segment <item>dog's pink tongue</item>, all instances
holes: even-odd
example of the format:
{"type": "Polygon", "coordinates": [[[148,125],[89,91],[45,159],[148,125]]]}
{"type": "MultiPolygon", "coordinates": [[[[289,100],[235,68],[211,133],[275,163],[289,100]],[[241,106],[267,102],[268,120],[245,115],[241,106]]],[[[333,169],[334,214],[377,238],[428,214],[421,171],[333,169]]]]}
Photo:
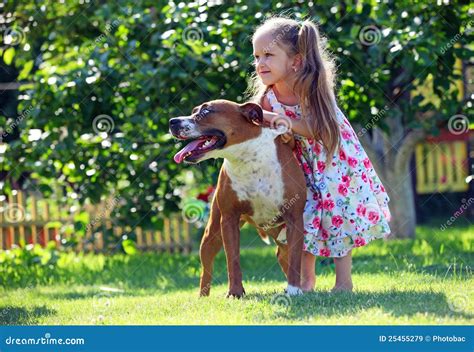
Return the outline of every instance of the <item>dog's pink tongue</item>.
{"type": "Polygon", "coordinates": [[[182,162],[186,154],[191,151],[195,149],[201,144],[202,144],[202,140],[194,140],[188,144],[174,156],[174,161],[179,164],[180,163],[182,162]]]}

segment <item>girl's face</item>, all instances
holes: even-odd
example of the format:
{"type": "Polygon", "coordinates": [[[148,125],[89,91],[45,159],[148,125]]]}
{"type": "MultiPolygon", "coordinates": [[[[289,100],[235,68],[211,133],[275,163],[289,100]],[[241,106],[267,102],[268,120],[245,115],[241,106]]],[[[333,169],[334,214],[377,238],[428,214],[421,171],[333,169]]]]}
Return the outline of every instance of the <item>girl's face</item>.
{"type": "Polygon", "coordinates": [[[267,86],[275,84],[290,79],[294,73],[294,59],[289,57],[285,51],[277,44],[277,39],[272,36],[270,31],[264,31],[255,35],[253,42],[253,55],[254,55],[256,71],[263,84],[267,86]]]}

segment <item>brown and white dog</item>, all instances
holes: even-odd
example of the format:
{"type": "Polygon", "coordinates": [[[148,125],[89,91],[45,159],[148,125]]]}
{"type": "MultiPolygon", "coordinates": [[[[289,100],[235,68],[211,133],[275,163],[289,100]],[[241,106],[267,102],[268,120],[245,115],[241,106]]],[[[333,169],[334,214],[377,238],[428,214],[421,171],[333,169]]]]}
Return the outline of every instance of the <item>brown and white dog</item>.
{"type": "Polygon", "coordinates": [[[175,138],[192,141],[173,157],[176,162],[196,163],[211,158],[225,158],[220,172],[217,187],[212,202],[210,216],[201,242],[200,251],[202,270],[200,281],[200,295],[209,296],[214,259],[223,245],[227,262],[229,289],[227,296],[240,297],[244,295],[240,262],[240,227],[247,221],[256,227],[260,236],[268,241],[268,236],[274,238],[277,244],[277,258],[288,280],[287,294],[294,295],[301,294],[300,283],[300,273],[303,244],[303,212],[306,200],[306,186],[303,173],[292,151],[291,143],[285,143],[278,137],[283,133],[279,130],[263,127],[263,112],[260,106],[252,103],[240,104],[225,100],[214,100],[194,108],[191,116],[172,118],[169,122],[170,132],[175,138]],[[286,223],[287,246],[280,242],[278,236],[286,223]]]}

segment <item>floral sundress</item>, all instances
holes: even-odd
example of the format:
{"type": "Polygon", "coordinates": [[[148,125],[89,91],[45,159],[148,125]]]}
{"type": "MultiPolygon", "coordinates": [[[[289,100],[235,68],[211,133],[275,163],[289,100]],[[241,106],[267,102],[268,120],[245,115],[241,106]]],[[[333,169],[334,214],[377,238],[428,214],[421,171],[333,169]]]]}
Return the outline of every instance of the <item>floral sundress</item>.
{"type": "MultiPolygon", "coordinates": [[[[341,138],[341,145],[333,157],[331,164],[326,164],[326,151],[320,142],[295,134],[295,146],[294,153],[304,172],[307,188],[307,199],[304,211],[304,250],[317,256],[332,257],[345,257],[352,248],[364,246],[374,239],[385,238],[390,234],[389,221],[391,216],[388,204],[389,198],[357,136],[349,122],[337,106],[336,112],[339,123],[341,138]]],[[[290,106],[279,103],[271,87],[266,94],[268,100],[274,112],[285,115],[292,119],[301,119],[301,109],[300,105],[290,106]]],[[[285,228],[277,239],[286,243],[286,229],[285,228]]]]}

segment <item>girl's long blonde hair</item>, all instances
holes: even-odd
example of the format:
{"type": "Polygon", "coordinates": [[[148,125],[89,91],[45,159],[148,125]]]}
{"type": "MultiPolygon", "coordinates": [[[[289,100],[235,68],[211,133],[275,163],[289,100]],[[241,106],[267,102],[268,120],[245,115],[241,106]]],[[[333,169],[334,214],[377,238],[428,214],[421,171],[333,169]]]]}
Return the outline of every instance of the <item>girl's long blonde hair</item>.
{"type": "MultiPolygon", "coordinates": [[[[280,45],[287,53],[290,58],[299,53],[302,58],[302,66],[296,73],[296,78],[293,90],[300,101],[303,116],[314,138],[321,141],[328,153],[328,160],[333,156],[339,146],[340,140],[339,126],[336,117],[336,111],[334,90],[335,74],[335,65],[326,48],[325,41],[320,37],[318,28],[312,21],[306,20],[301,23],[285,17],[271,17],[257,28],[251,39],[263,30],[270,30],[274,40],[269,45],[280,45]]],[[[256,72],[251,75],[247,93],[251,100],[261,103],[264,95],[270,87],[265,86],[261,81],[256,72]]]]}

